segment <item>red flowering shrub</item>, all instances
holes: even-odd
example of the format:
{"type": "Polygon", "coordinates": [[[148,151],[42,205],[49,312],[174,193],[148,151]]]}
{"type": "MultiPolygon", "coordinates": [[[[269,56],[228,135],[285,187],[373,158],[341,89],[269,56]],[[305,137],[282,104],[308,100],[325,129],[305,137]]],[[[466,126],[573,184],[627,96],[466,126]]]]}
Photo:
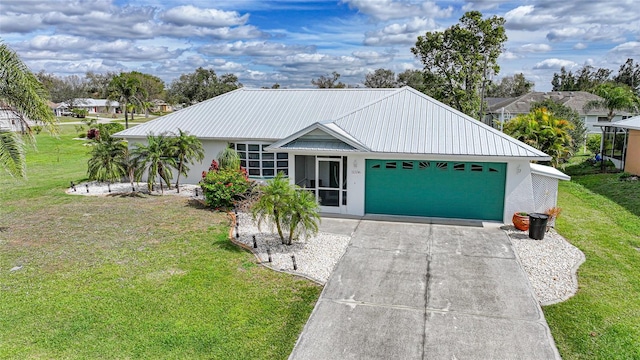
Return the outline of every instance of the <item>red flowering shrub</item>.
{"type": "Polygon", "coordinates": [[[237,170],[227,169],[208,171],[200,183],[207,205],[213,208],[229,209],[234,206],[235,202],[243,199],[250,187],[249,181],[245,177],[243,173],[237,170]]]}
{"type": "Polygon", "coordinates": [[[92,128],[88,130],[86,138],[91,140],[95,139],[99,139],[99,130],[95,128],[92,128]]]}

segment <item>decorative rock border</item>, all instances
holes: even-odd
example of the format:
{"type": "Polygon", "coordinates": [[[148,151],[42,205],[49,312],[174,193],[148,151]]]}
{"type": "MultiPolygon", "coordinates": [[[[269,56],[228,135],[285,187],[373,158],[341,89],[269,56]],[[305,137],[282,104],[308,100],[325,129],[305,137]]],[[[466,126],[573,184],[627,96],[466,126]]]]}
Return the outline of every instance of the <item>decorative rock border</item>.
{"type": "Polygon", "coordinates": [[[501,227],[509,237],[522,267],[527,274],[535,295],[541,305],[549,305],[565,301],[574,296],[578,289],[577,269],[585,260],[584,254],[560,235],[553,228],[546,232],[543,240],[529,239],[527,231],[520,231],[510,225],[501,227]]]}
{"type": "Polygon", "coordinates": [[[321,232],[309,239],[297,240],[291,245],[282,245],[279,237],[271,232],[262,232],[254,223],[250,215],[243,213],[236,214],[229,211],[229,216],[231,220],[231,227],[229,233],[229,238],[231,242],[244,249],[251,252],[256,258],[258,264],[278,272],[290,274],[304,278],[321,285],[325,284],[338,261],[344,253],[350,240],[350,236],[329,234],[321,232]],[[297,270],[293,269],[291,255],[295,255],[297,263],[297,270]],[[258,248],[252,248],[253,236],[258,238],[258,248]],[[268,262],[267,248],[271,250],[272,262],[268,262]],[[236,237],[236,224],[240,223],[239,230],[240,234],[236,237]]]}

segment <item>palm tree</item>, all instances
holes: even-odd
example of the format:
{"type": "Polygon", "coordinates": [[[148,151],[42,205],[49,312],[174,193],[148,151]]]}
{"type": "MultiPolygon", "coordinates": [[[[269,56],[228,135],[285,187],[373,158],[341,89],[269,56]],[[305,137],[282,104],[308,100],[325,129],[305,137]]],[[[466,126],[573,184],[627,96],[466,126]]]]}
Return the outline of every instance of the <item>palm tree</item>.
{"type": "Polygon", "coordinates": [[[113,182],[117,182],[128,173],[127,163],[128,157],[128,150],[125,141],[108,136],[102,136],[95,142],[91,152],[91,157],[88,161],[88,176],[90,180],[105,181],[109,184],[113,182]]]}
{"type": "Polygon", "coordinates": [[[124,110],[125,120],[125,128],[128,129],[128,111],[130,108],[130,104],[135,103],[135,104],[140,103],[140,94],[144,94],[144,89],[142,89],[139,79],[133,76],[129,76],[125,73],[121,73],[120,75],[114,76],[109,85],[110,99],[119,101],[122,109],[124,110]]]}
{"type": "MultiPolygon", "coordinates": [[[[25,133],[30,139],[34,138],[26,119],[30,119],[41,122],[46,125],[51,133],[56,133],[54,114],[46,103],[47,94],[45,89],[35,76],[12,49],[5,44],[0,42],[0,103],[10,109],[21,123],[21,128],[25,129],[25,133]]],[[[20,135],[10,130],[0,128],[0,166],[8,171],[13,176],[26,177],[26,165],[24,143],[20,135]]]]}
{"type": "Polygon", "coordinates": [[[141,175],[146,171],[147,175],[147,182],[149,191],[153,190],[152,189],[155,177],[158,176],[162,193],[164,191],[163,182],[169,187],[173,175],[171,169],[176,167],[176,160],[172,153],[172,140],[163,133],[156,136],[152,134],[147,135],[146,144],[136,143],[135,147],[132,151],[132,160],[138,167],[141,175]]]}
{"type": "Polygon", "coordinates": [[[527,114],[520,115],[508,121],[504,126],[504,133],[509,135],[531,146],[548,154],[552,157],[551,164],[556,167],[572,155],[572,139],[570,135],[570,130],[574,127],[569,121],[557,118],[545,108],[538,108],[527,114]]]}
{"type": "Polygon", "coordinates": [[[262,188],[262,193],[257,202],[251,208],[253,220],[257,220],[259,228],[265,222],[275,225],[283,245],[285,241],[282,229],[283,212],[287,207],[293,191],[287,178],[280,172],[275,177],[267,182],[267,185],[262,188]]]}
{"type": "Polygon", "coordinates": [[[640,99],[636,96],[631,88],[625,85],[606,83],[600,85],[594,89],[593,93],[603,99],[599,100],[591,100],[585,104],[584,109],[586,111],[597,108],[604,108],[608,110],[607,118],[610,122],[615,116],[617,111],[626,111],[634,113],[639,111],[640,103],[640,99]]]}
{"type": "Polygon", "coordinates": [[[204,150],[200,141],[196,136],[188,134],[180,129],[178,129],[178,133],[172,140],[172,146],[177,162],[177,168],[178,172],[175,185],[177,191],[179,194],[179,179],[181,174],[187,175],[189,168],[186,164],[191,164],[195,161],[201,162],[204,158],[204,150]]]}
{"type": "Polygon", "coordinates": [[[289,229],[289,236],[286,245],[291,245],[293,238],[302,236],[306,237],[318,233],[320,219],[319,210],[319,206],[313,193],[303,189],[297,185],[293,185],[293,191],[287,205],[283,221],[285,227],[289,229]]]}
{"type": "Polygon", "coordinates": [[[219,167],[222,169],[229,169],[240,170],[240,158],[237,152],[233,148],[227,147],[221,151],[217,156],[219,167]]]}

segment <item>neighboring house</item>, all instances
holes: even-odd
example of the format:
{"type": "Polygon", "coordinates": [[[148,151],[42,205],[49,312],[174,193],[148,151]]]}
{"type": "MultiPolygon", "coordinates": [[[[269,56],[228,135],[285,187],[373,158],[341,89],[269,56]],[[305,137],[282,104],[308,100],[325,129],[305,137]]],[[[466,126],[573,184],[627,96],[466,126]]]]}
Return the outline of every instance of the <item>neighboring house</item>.
{"type": "MultiPolygon", "coordinates": [[[[84,109],[88,111],[88,114],[94,114],[98,113],[109,114],[114,114],[119,111],[119,102],[106,99],[98,99],[85,98],[81,99],[77,99],[75,100],[73,108],[80,109],[84,109]]],[[[62,102],[64,103],[57,104],[53,109],[56,116],[62,116],[67,114],[71,111],[71,107],[68,103],[62,102]]]]}
{"type": "Polygon", "coordinates": [[[315,193],[323,212],[354,215],[381,214],[510,221],[514,211],[536,211],[530,161],[549,161],[548,155],[435,100],[409,87],[397,89],[238,89],[115,134],[133,143],[144,142],[148,133],[176,132],[180,129],[198,137],[206,152],[206,159],[200,164],[192,165],[186,182],[198,183],[202,173],[220,151],[229,146],[237,150],[250,176],[256,179],[270,178],[281,171],[288,175],[291,181],[315,193]]]}
{"type": "Polygon", "coordinates": [[[605,160],[611,160],[617,168],[636,175],[640,175],[640,116],[636,116],[615,123],[610,126],[602,126],[602,134],[604,141],[601,142],[601,152],[605,160]]]}
{"type": "MultiPolygon", "coordinates": [[[[4,104],[0,104],[0,131],[5,131],[24,132],[28,130],[24,126],[24,122],[20,118],[18,114],[10,107],[4,104]]],[[[30,127],[35,125],[35,123],[29,119],[26,119],[26,124],[30,127]]]]}
{"type": "MultiPolygon", "coordinates": [[[[608,110],[600,108],[584,111],[584,107],[589,101],[602,99],[598,96],[584,91],[554,91],[552,92],[531,92],[516,98],[486,98],[488,108],[485,123],[495,126],[495,121],[506,121],[516,116],[530,112],[532,103],[551,99],[558,103],[562,104],[578,112],[585,124],[588,132],[593,133],[597,133],[601,131],[599,125],[611,123],[607,121],[608,110]]],[[[612,122],[620,121],[632,115],[626,112],[619,112],[612,120],[612,122]]]]}
{"type": "Polygon", "coordinates": [[[151,102],[153,103],[153,108],[150,110],[153,112],[160,112],[165,113],[174,111],[173,107],[171,105],[160,99],[155,99],[151,102]]]}

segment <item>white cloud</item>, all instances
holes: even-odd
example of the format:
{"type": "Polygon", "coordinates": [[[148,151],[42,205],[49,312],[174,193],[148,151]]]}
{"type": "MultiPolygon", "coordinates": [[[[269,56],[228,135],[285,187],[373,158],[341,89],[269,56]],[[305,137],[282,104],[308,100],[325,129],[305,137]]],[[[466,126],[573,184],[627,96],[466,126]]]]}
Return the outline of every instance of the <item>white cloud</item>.
{"type": "Polygon", "coordinates": [[[529,43],[531,44],[526,44],[521,46],[518,50],[519,52],[530,53],[537,53],[548,52],[552,50],[552,47],[547,44],[539,44],[529,43]]]}
{"type": "Polygon", "coordinates": [[[380,21],[386,21],[394,19],[408,18],[412,16],[423,16],[433,18],[445,18],[450,17],[453,11],[452,7],[443,8],[439,7],[434,1],[426,1],[419,3],[407,1],[381,0],[341,0],[341,3],[347,3],[351,9],[357,9],[360,13],[368,15],[374,19],[380,21]]]}
{"type": "Polygon", "coordinates": [[[237,41],[232,43],[212,44],[200,47],[199,52],[205,54],[219,56],[223,55],[240,56],[285,56],[300,53],[312,53],[316,51],[315,46],[295,45],[288,45],[280,43],[271,42],[249,41],[251,42],[237,41]]]}
{"type": "Polygon", "coordinates": [[[409,45],[415,44],[417,37],[427,32],[436,28],[435,22],[432,19],[426,18],[415,17],[405,23],[396,23],[388,25],[381,29],[365,33],[365,37],[364,44],[369,45],[377,45],[404,44],[409,45]]]}
{"type": "Polygon", "coordinates": [[[506,60],[515,60],[520,58],[522,57],[518,55],[513,52],[509,51],[505,51],[500,54],[499,59],[506,60]]]}
{"type": "Polygon", "coordinates": [[[635,57],[636,58],[640,57],[640,41],[629,41],[631,42],[626,42],[615,47],[609,51],[610,54],[617,55],[623,57],[631,58],[635,57]]]}
{"type": "Polygon", "coordinates": [[[579,65],[572,61],[555,58],[551,58],[537,63],[533,68],[535,70],[558,69],[558,70],[562,67],[571,68],[579,65]]]}
{"type": "Polygon", "coordinates": [[[165,22],[180,26],[184,26],[189,25],[207,27],[226,27],[244,25],[247,21],[250,15],[246,14],[241,16],[237,11],[225,11],[209,8],[200,8],[190,5],[185,5],[172,8],[160,14],[160,18],[165,22]]]}
{"type": "Polygon", "coordinates": [[[586,49],[588,46],[586,44],[579,42],[577,43],[573,46],[574,51],[575,50],[579,50],[586,49]]]}
{"type": "Polygon", "coordinates": [[[507,12],[504,16],[505,20],[505,28],[509,29],[520,30],[526,29],[527,30],[535,30],[546,27],[557,22],[558,18],[555,16],[548,14],[536,14],[534,5],[526,5],[524,6],[520,6],[507,12]]]}

